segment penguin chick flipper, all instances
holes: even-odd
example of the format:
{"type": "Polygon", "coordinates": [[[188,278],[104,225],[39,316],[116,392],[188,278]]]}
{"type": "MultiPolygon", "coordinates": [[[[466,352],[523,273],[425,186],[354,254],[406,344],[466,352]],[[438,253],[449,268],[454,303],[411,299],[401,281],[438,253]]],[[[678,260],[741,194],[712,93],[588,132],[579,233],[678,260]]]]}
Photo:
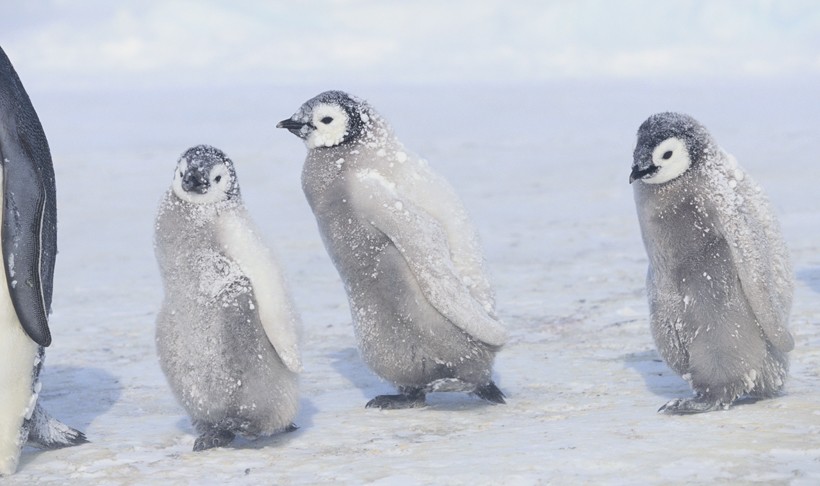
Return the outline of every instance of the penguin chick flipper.
{"type": "Polygon", "coordinates": [[[10,297],[23,329],[31,339],[41,346],[48,346],[51,341],[47,318],[51,302],[53,272],[56,253],[56,203],[53,168],[47,141],[36,113],[17,75],[8,59],[0,48],[0,151],[0,162],[2,168],[2,249],[5,265],[3,278],[7,279],[10,297]]]}
{"type": "Polygon", "coordinates": [[[300,373],[303,369],[299,348],[299,340],[300,318],[288,296],[287,286],[278,264],[261,238],[246,210],[242,209],[223,214],[218,225],[218,237],[227,255],[238,264],[251,283],[256,300],[260,321],[268,339],[287,368],[294,373],[300,373]]]}
{"type": "Polygon", "coordinates": [[[202,434],[196,439],[193,447],[193,451],[196,452],[213,448],[224,447],[231,443],[235,439],[235,434],[230,431],[222,429],[211,429],[202,434]]]}
{"type": "Polygon", "coordinates": [[[28,445],[42,449],[55,449],[79,445],[89,442],[83,433],[66,425],[50,416],[38,403],[33,414],[31,420],[28,441],[28,445]]]}
{"type": "Polygon", "coordinates": [[[425,211],[397,193],[378,173],[364,172],[357,174],[356,181],[361,187],[351,193],[355,204],[367,220],[388,237],[402,255],[426,299],[433,307],[453,324],[475,339],[492,346],[500,347],[507,341],[506,331],[501,323],[490,315],[491,309],[487,309],[473,297],[453,263],[446,234],[440,222],[425,211]]]}
{"type": "Polygon", "coordinates": [[[669,415],[688,415],[702,413],[719,410],[724,410],[728,408],[728,405],[725,405],[719,401],[710,400],[702,397],[692,397],[694,398],[674,399],[668,402],[661,407],[657,412],[669,415]]]}
{"type": "Polygon", "coordinates": [[[732,198],[721,195],[741,206],[732,211],[720,210],[721,206],[717,205],[718,230],[725,238],[746,299],[766,337],[776,349],[784,353],[791,351],[794,347],[793,337],[787,328],[794,285],[785,243],[777,227],[776,219],[768,201],[757,186],[746,176],[739,182],[738,191],[742,198],[732,198]]]}

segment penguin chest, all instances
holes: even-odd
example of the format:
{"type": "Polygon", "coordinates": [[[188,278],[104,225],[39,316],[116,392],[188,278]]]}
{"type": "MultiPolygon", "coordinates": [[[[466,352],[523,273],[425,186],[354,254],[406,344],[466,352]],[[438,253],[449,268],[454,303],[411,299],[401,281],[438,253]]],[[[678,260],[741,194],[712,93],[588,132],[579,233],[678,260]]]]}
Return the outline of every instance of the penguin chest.
{"type": "Polygon", "coordinates": [[[38,346],[24,332],[10,299],[5,277],[0,277],[0,431],[0,475],[14,473],[21,448],[25,443],[27,438],[23,426],[24,420],[30,417],[33,412],[37,400],[35,371],[38,358],[38,346]]]}

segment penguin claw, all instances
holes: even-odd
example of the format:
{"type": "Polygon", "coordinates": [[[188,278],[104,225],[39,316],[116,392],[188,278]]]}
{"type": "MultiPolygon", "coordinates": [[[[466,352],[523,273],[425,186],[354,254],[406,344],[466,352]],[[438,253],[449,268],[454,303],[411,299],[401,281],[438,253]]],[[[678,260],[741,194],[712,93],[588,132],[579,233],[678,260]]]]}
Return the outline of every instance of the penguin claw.
{"type": "Polygon", "coordinates": [[[366,408],[376,408],[386,410],[393,409],[421,408],[426,406],[425,395],[423,394],[413,396],[404,394],[392,395],[380,395],[371,400],[366,404],[366,408]]]}
{"type": "Polygon", "coordinates": [[[671,400],[658,409],[658,413],[670,415],[686,415],[702,413],[729,408],[728,406],[721,403],[720,401],[708,400],[701,397],[681,399],[680,398],[671,400]]]}
{"type": "Polygon", "coordinates": [[[495,404],[506,404],[504,393],[497,387],[494,382],[490,382],[487,384],[476,388],[472,393],[476,396],[482,399],[495,404]]]}
{"type": "Polygon", "coordinates": [[[37,403],[35,410],[30,421],[30,428],[28,433],[27,442],[30,445],[42,449],[55,449],[80,445],[89,442],[84,433],[69,426],[59,421],[51,416],[37,403]]]}
{"type": "Polygon", "coordinates": [[[232,442],[235,437],[233,432],[226,430],[211,430],[204,433],[196,439],[193,447],[193,451],[196,452],[213,448],[223,447],[232,442]]]}

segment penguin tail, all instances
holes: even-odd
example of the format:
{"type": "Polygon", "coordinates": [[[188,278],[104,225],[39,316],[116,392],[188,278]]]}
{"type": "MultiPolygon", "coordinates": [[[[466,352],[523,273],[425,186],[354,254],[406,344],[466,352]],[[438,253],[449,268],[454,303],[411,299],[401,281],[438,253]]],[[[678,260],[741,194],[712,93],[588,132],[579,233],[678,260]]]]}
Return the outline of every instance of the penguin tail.
{"type": "Polygon", "coordinates": [[[84,433],[66,425],[49,415],[38,403],[30,420],[30,425],[28,439],[28,445],[42,449],[55,449],[83,444],[89,442],[84,433]]]}
{"type": "Polygon", "coordinates": [[[505,395],[492,381],[487,384],[477,387],[472,393],[478,397],[489,402],[499,404],[505,404],[505,395]]]}

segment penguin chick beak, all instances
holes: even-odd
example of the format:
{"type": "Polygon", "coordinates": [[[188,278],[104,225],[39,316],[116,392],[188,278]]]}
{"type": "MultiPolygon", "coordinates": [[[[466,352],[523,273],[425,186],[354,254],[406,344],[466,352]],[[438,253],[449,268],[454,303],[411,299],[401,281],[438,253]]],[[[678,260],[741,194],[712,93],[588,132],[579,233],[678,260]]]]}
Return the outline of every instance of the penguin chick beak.
{"type": "Polygon", "coordinates": [[[200,194],[205,194],[208,190],[210,185],[207,178],[198,177],[195,175],[189,173],[184,176],[181,182],[181,188],[187,192],[192,192],[200,194]]]}
{"type": "Polygon", "coordinates": [[[651,163],[647,168],[642,168],[639,166],[633,166],[633,168],[629,178],[629,184],[633,183],[635,180],[642,179],[648,176],[652,175],[658,171],[659,167],[651,163]]]}
{"type": "Polygon", "coordinates": [[[281,121],[275,126],[278,128],[283,128],[288,130],[295,135],[303,138],[302,128],[303,129],[307,123],[300,122],[290,118],[281,121]]]}

